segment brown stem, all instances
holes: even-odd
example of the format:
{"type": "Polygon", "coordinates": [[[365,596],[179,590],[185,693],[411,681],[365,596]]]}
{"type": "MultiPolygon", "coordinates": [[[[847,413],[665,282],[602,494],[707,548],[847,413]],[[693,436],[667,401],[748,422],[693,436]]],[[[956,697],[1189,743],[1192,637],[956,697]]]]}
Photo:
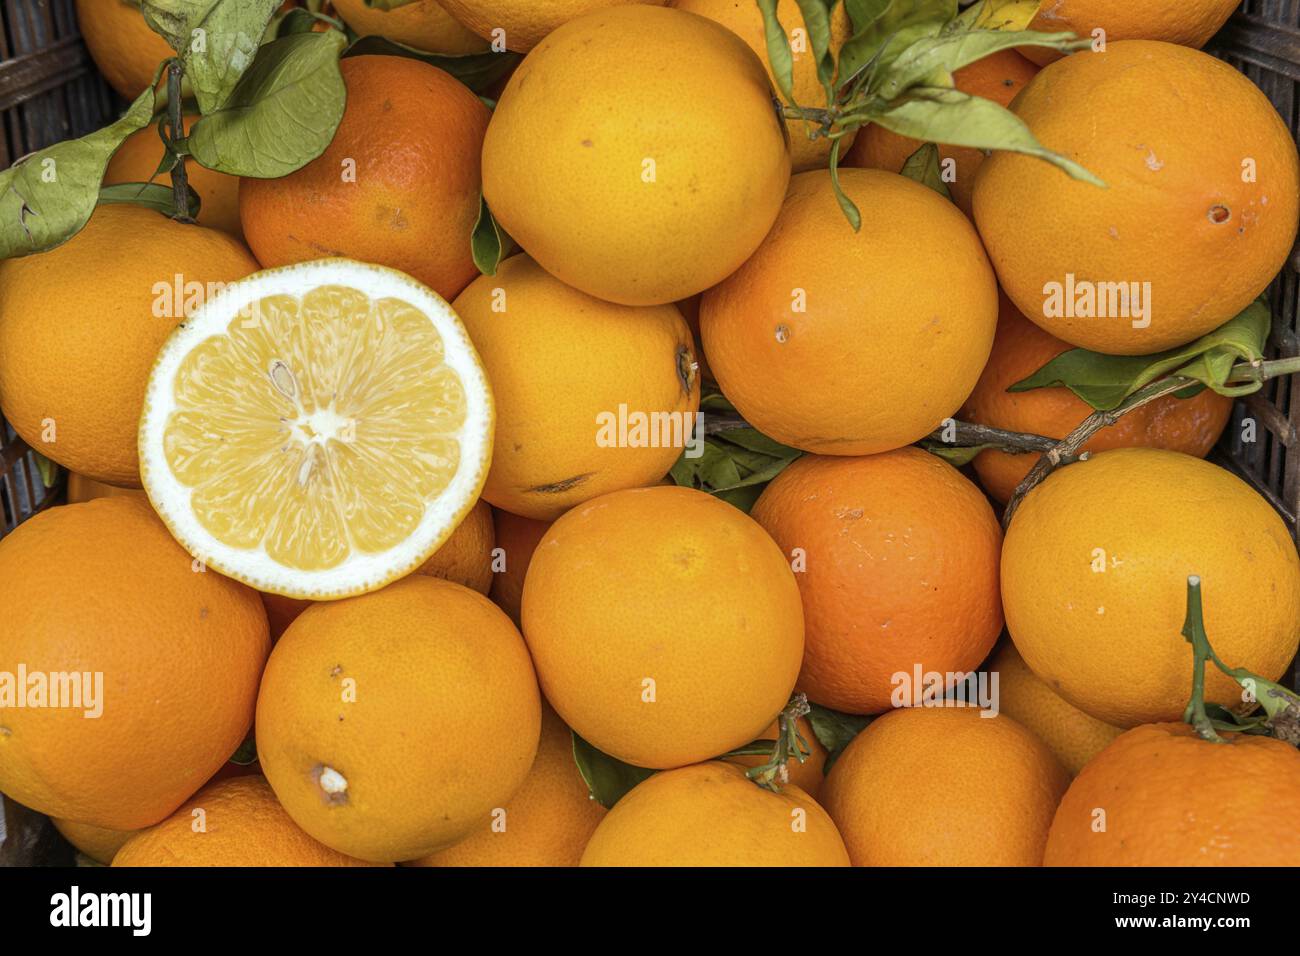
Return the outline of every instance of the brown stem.
{"type": "MultiPolygon", "coordinates": [[[[180,59],[173,59],[168,66],[168,139],[174,141],[184,138],[182,91],[182,82],[184,67],[180,59]]],[[[189,204],[190,194],[186,169],[186,157],[181,155],[171,173],[174,203],[174,219],[180,222],[189,223],[195,222],[189,213],[189,204]]]]}
{"type": "Polygon", "coordinates": [[[1007,527],[1024,497],[1058,467],[1072,459],[1079,460],[1086,458],[1086,453],[1081,453],[1082,447],[1100,430],[1114,424],[1124,415],[1155,400],[1197,384],[1195,380],[1176,376],[1158,380],[1139,389],[1111,410],[1093,412],[1063,439],[1056,443],[1042,455],[1014,492],[1004,511],[1003,526],[1007,527]]]}
{"type": "Polygon", "coordinates": [[[976,423],[954,420],[931,433],[929,437],[932,441],[957,447],[968,447],[982,445],[992,445],[1009,454],[1042,453],[1049,451],[1057,444],[1057,439],[1034,434],[1014,432],[976,423]]]}

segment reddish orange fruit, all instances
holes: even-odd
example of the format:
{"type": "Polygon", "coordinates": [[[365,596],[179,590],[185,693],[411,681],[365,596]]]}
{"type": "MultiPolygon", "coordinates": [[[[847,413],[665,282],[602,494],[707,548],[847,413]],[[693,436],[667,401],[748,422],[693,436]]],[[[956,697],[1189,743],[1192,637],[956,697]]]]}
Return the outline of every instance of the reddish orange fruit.
{"type": "Polygon", "coordinates": [[[1046,866],[1257,866],[1300,867],[1300,830],[1294,825],[1300,801],[1300,750],[1274,737],[1227,733],[1224,744],[1204,741],[1185,723],[1141,725],[1122,735],[1084,767],[1059,804],[1046,844],[1046,866]]]}
{"type": "Polygon", "coordinates": [[[825,806],[842,834],[854,866],[1041,866],[1053,812],[1070,779],[1043,741],[1008,717],[985,718],[978,709],[919,707],[892,712],[873,722],[851,742],[834,764],[822,794],[825,806]]]}
{"type": "MultiPolygon", "coordinates": [[[[1062,386],[1019,392],[1008,392],[1007,388],[1031,375],[1072,346],[1031,323],[1006,297],[1001,294],[999,324],[987,366],[958,418],[1011,431],[1063,438],[1093,412],[1093,408],[1062,386]]],[[[1140,446],[1169,449],[1204,458],[1215,444],[1231,416],[1232,400],[1207,388],[1188,400],[1169,395],[1125,415],[1113,425],[1102,429],[1084,446],[1084,451],[1097,452],[1112,448],[1140,446]]],[[[984,488],[999,501],[1006,502],[1040,456],[1032,453],[1012,454],[990,449],[977,456],[973,464],[984,488]]]]}
{"type": "Polygon", "coordinates": [[[837,710],[860,714],[879,713],[897,704],[898,674],[914,685],[917,670],[944,674],[974,670],[988,654],[1002,627],[998,566],[1002,534],[991,507],[979,490],[948,463],[914,447],[859,459],[806,456],[794,462],[765,488],[751,515],[773,536],[795,568],[806,621],[806,647],[798,685],[812,700],[837,710]]]}
{"type": "Polygon", "coordinates": [[[340,63],[348,94],[346,112],[331,144],[320,157],[285,178],[241,180],[240,215],[248,243],[264,268],[336,256],[376,263],[406,272],[450,301],[477,275],[469,241],[480,211],[479,157],[489,116],[486,106],[466,87],[441,70],[417,60],[391,56],[357,56],[340,63]]]}
{"type": "Polygon", "coordinates": [[[521,605],[525,577],[532,555],[551,523],[518,516],[500,509],[493,509],[496,546],[502,551],[503,569],[493,575],[489,595],[519,626],[521,605]]]}

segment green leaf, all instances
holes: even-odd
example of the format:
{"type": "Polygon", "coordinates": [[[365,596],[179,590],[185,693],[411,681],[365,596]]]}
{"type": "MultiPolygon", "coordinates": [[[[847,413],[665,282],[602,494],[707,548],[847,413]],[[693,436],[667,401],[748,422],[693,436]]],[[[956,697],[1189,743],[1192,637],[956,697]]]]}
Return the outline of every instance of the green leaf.
{"type": "Polygon", "coordinates": [[[853,229],[856,233],[861,227],[861,214],[856,205],[843,190],[839,175],[839,159],[843,139],[837,139],[833,142],[829,164],[829,169],[833,192],[840,208],[853,229]]]}
{"type": "Polygon", "coordinates": [[[573,733],[573,755],[579,771],[588,787],[591,797],[607,809],[612,808],[621,797],[642,781],[654,775],[657,771],[627,764],[602,752],[580,737],[577,733],[573,733]]]}
{"type": "Polygon", "coordinates": [[[481,197],[480,214],[471,236],[471,251],[476,266],[483,275],[494,276],[501,261],[506,257],[513,246],[513,242],[500,226],[492,215],[486,199],[481,197]]]}
{"type": "Polygon", "coordinates": [[[61,142],[34,153],[0,173],[0,259],[47,251],[60,245],[79,232],[94,211],[105,170],[112,155],[128,135],[149,125],[155,107],[155,91],[150,89],[143,92],[120,119],[104,128],[77,139],[61,142]]]}
{"type": "Polygon", "coordinates": [[[850,715],[831,710],[820,705],[810,702],[810,711],[807,718],[819,743],[827,750],[828,756],[823,768],[823,773],[828,773],[836,760],[853,740],[875,718],[868,716],[850,715]]]}
{"type": "Polygon", "coordinates": [[[342,33],[332,30],[319,33],[292,34],[266,44],[221,108],[197,121],[185,143],[190,154],[205,167],[229,174],[257,178],[278,178],[290,174],[320,156],[331,142],[344,112],[346,92],[337,59],[346,41],[342,33]]]}
{"type": "Polygon", "coordinates": [[[1104,187],[1103,182],[1079,164],[1040,145],[1025,124],[1013,113],[994,101],[970,95],[955,89],[939,87],[913,87],[896,100],[869,111],[870,118],[895,133],[921,140],[989,150],[998,149],[1028,154],[1053,163],[1073,178],[1104,187]]]}
{"type": "Polygon", "coordinates": [[[252,63],[282,0],[144,0],[142,10],[149,25],[164,37],[185,63],[186,75],[202,112],[207,115],[220,108],[236,88],[241,77],[252,63]]]}
{"type": "Polygon", "coordinates": [[[419,1],[417,0],[365,0],[366,6],[384,11],[390,11],[419,1]]]}
{"type": "Polygon", "coordinates": [[[1021,46],[1043,47],[1068,52],[1088,44],[1068,32],[1048,33],[1033,31],[1004,31],[981,30],[972,32],[945,33],[938,36],[921,38],[902,51],[889,67],[883,71],[872,90],[883,99],[891,100],[912,86],[952,86],[951,74],[957,70],[997,52],[1021,46]]]}
{"type": "Polygon", "coordinates": [[[864,14],[865,27],[859,27],[851,5],[850,10],[856,32],[842,47],[839,54],[839,80],[842,85],[849,84],[870,66],[873,73],[878,73],[892,62],[903,50],[922,37],[938,35],[956,14],[956,0],[894,0],[873,17],[872,9],[880,4],[868,4],[864,14]]]}
{"type": "MultiPolygon", "coordinates": [[[[1113,410],[1130,395],[1157,379],[1177,375],[1193,379],[1223,395],[1238,396],[1257,391],[1263,384],[1229,385],[1226,379],[1235,363],[1261,361],[1271,325],[1271,311],[1266,300],[1261,297],[1224,325],[1189,344],[1157,354],[1142,356],[1114,356],[1076,348],[1061,354],[1032,375],[1010,387],[1007,391],[1018,392],[1045,387],[1064,386],[1097,410],[1113,410]]],[[[1197,386],[1178,393],[1179,397],[1188,397],[1201,389],[1197,386]]]]}
{"type": "Polygon", "coordinates": [[[834,52],[831,47],[831,9],[836,0],[797,0],[816,64],[818,78],[823,87],[827,106],[832,105],[836,100],[835,85],[836,66],[834,52]]]}
{"type": "Polygon", "coordinates": [[[44,488],[49,489],[54,487],[57,482],[60,471],[60,466],[39,452],[33,450],[31,454],[36,464],[44,488]]]}
{"type": "Polygon", "coordinates": [[[706,439],[698,457],[690,457],[690,449],[686,450],[671,469],[670,476],[676,484],[713,494],[748,512],[764,486],[801,454],[798,450],[784,446],[741,422],[710,425],[710,415],[734,416],[734,409],[715,392],[702,398],[701,408],[706,430],[706,439]]]}
{"type": "Polygon", "coordinates": [[[876,22],[886,11],[894,0],[844,0],[845,7],[855,34],[864,32],[876,22]]]}
{"type": "Polygon", "coordinates": [[[923,440],[917,444],[924,450],[939,457],[955,467],[959,468],[968,464],[984,451],[998,448],[997,444],[982,444],[971,446],[957,446],[927,440],[923,440]]]}
{"type": "Polygon", "coordinates": [[[500,53],[488,52],[456,56],[425,52],[397,43],[380,36],[372,35],[359,38],[346,50],[345,57],[364,55],[392,55],[416,59],[439,68],[452,75],[476,93],[489,89],[508,73],[521,58],[520,54],[507,52],[500,53]]]}
{"type": "Polygon", "coordinates": [[[275,34],[277,38],[299,33],[313,32],[317,24],[323,22],[308,10],[301,8],[293,8],[281,18],[275,28],[275,34]]]}
{"type": "Polygon", "coordinates": [[[787,102],[794,103],[793,88],[793,56],[787,34],[778,19],[776,11],[778,0],[756,0],[764,19],[764,27],[768,61],[780,91],[787,102]]]}
{"type": "Polygon", "coordinates": [[[947,185],[943,180],[940,167],[940,157],[938,147],[933,143],[925,143],[908,157],[900,171],[900,174],[930,188],[951,201],[951,195],[947,185]]]}
{"type": "MultiPolygon", "coordinates": [[[[175,194],[172,186],[155,183],[122,183],[100,187],[98,205],[126,204],[137,205],[152,209],[164,215],[171,216],[175,214],[175,194]]],[[[188,191],[189,199],[187,213],[191,219],[197,218],[201,205],[200,197],[191,187],[188,191]]]]}
{"type": "Polygon", "coordinates": [[[233,763],[240,766],[248,766],[257,762],[258,757],[255,738],[251,733],[231,758],[229,762],[233,763]]]}

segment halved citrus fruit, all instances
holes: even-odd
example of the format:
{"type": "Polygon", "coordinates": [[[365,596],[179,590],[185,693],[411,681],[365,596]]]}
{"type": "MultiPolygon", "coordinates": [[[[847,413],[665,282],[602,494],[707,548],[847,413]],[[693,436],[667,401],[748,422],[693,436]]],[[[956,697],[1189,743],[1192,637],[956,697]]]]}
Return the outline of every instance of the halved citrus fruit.
{"type": "Polygon", "coordinates": [[[140,428],[141,476],[151,502],[178,541],[204,564],[260,590],[297,598],[334,599],[374,590],[414,570],[447,539],[478,498],[490,463],[495,410],[487,380],[464,326],[446,302],[404,273],[350,260],[330,259],[260,272],[219,291],[182,323],[163,346],[150,377],[140,428]]]}

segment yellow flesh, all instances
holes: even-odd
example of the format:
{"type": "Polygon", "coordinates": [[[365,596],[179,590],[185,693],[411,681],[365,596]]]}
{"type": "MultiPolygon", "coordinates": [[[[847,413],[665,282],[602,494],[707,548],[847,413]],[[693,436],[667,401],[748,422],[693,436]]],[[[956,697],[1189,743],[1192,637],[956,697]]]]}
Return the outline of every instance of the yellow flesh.
{"type": "Polygon", "coordinates": [[[401,543],[418,527],[427,507],[446,487],[457,471],[461,452],[457,435],[467,416],[467,397],[460,376],[444,363],[443,340],[423,312],[395,297],[374,301],[355,289],[337,285],[319,287],[302,296],[276,295],[261,299],[227,325],[226,333],[206,339],[183,359],[174,382],[175,409],[165,423],[164,454],[175,479],[192,490],[190,507],[202,526],[227,546],[260,550],[283,567],[311,571],[335,568],[354,553],[381,553],[401,543]]]}

